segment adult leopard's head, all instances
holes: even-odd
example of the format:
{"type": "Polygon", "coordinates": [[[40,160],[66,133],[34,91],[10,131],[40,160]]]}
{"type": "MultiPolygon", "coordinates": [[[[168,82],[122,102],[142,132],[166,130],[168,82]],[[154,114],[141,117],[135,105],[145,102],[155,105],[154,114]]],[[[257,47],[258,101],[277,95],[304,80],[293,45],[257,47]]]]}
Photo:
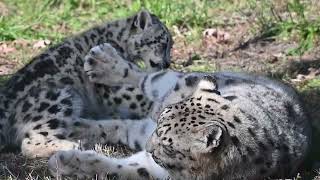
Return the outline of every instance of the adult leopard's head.
{"type": "Polygon", "coordinates": [[[229,136],[227,129],[221,119],[224,118],[219,111],[223,105],[228,102],[215,91],[216,84],[208,79],[205,78],[198,81],[197,86],[193,94],[187,98],[177,103],[169,105],[164,108],[157,121],[157,127],[148,142],[146,147],[147,151],[151,153],[154,159],[159,165],[164,167],[170,174],[173,179],[210,179],[211,175],[213,177],[217,166],[221,161],[221,157],[228,151],[226,147],[229,136]]]}
{"type": "Polygon", "coordinates": [[[134,15],[129,37],[127,43],[127,50],[129,54],[130,59],[135,61],[140,59],[144,61],[147,71],[156,71],[170,67],[170,51],[173,43],[172,38],[170,33],[166,27],[159,19],[159,18],[145,10],[142,10],[135,15],[134,15]]]}

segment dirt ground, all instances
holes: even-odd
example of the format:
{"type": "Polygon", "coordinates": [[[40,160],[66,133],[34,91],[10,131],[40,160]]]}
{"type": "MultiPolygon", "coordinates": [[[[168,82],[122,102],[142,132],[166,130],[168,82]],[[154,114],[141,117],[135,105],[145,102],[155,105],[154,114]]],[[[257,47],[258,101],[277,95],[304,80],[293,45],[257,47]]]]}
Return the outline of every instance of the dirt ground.
{"type": "MultiPolygon", "coordinates": [[[[220,71],[224,70],[249,72],[266,75],[280,79],[296,87],[299,91],[304,101],[315,131],[315,140],[319,138],[320,126],[320,88],[301,88],[309,81],[313,79],[318,79],[320,74],[320,47],[316,47],[311,51],[302,56],[288,56],[287,53],[289,49],[297,47],[296,42],[290,42],[273,38],[266,39],[253,36],[249,30],[251,26],[249,22],[239,20],[239,21],[228,26],[209,29],[204,30],[200,40],[193,42],[186,40],[187,30],[175,28],[173,30],[175,44],[172,50],[172,63],[171,67],[177,69],[184,71],[195,71],[199,70],[212,71],[220,71]]],[[[11,42],[0,42],[0,75],[5,76],[12,74],[18,69],[22,67],[30,58],[50,45],[50,41],[46,40],[36,41],[19,40],[11,42]]],[[[46,179],[48,175],[45,159],[31,160],[27,159],[20,155],[8,154],[2,154],[0,157],[0,162],[3,166],[0,169],[0,178],[7,178],[9,177],[21,179],[46,179]]],[[[320,160],[319,144],[316,141],[310,157],[311,160],[320,160]]],[[[314,163],[310,163],[309,166],[314,166],[314,163]]]]}

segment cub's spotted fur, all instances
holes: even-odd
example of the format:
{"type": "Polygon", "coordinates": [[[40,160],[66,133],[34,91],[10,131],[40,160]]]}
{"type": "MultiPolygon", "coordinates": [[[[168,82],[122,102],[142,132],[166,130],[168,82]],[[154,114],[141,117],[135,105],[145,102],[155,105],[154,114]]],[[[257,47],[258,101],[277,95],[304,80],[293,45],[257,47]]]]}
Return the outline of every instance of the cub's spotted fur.
{"type": "MultiPolygon", "coordinates": [[[[15,146],[21,148],[22,153],[29,157],[46,157],[59,150],[78,149],[79,141],[86,147],[96,143],[120,143],[128,144],[128,138],[118,139],[117,133],[122,127],[117,125],[117,121],[110,120],[115,113],[122,118],[135,119],[145,117],[153,103],[145,97],[140,90],[129,85],[116,86],[109,84],[92,83],[91,80],[103,77],[114,80],[118,79],[118,74],[114,74],[110,71],[106,72],[102,69],[94,73],[91,71],[92,67],[99,68],[91,58],[84,59],[90,49],[104,43],[108,43],[110,59],[116,54],[118,59],[135,63],[139,59],[144,61],[148,71],[155,71],[168,67],[170,62],[171,36],[166,27],[156,17],[143,9],[134,16],[95,27],[79,35],[67,39],[62,43],[52,47],[33,59],[30,63],[16,73],[5,85],[1,93],[0,104],[0,152],[9,151],[8,147],[15,146]]],[[[132,69],[138,71],[137,66],[124,66],[122,78],[132,75],[132,69]]],[[[140,143],[131,143],[133,149],[138,148],[140,143]]],[[[117,67],[112,65],[111,69],[117,67]]]]}
{"type": "MultiPolygon", "coordinates": [[[[142,90],[145,96],[155,101],[151,115],[156,122],[149,118],[138,121],[118,121],[120,129],[133,129],[129,133],[142,134],[139,142],[140,146],[146,144],[146,151],[142,151],[129,157],[121,159],[109,158],[91,151],[81,151],[77,150],[61,151],[52,156],[49,161],[49,168],[53,175],[74,175],[81,178],[92,177],[97,173],[101,179],[107,176],[118,177],[124,179],[229,179],[247,179],[282,178],[289,177],[295,174],[305,157],[310,143],[310,128],[298,97],[292,89],[283,84],[263,77],[234,73],[191,73],[187,74],[171,71],[162,71],[150,74],[132,69],[126,73],[125,69],[134,64],[121,60],[121,57],[114,55],[110,59],[109,46],[105,44],[93,49],[95,53],[86,56],[99,64],[99,68],[93,68],[91,72],[106,70],[118,75],[118,79],[114,80],[102,77],[91,80],[105,84],[118,83],[131,83],[142,90]],[[129,72],[130,76],[123,76],[129,72]],[[119,59],[117,65],[115,59],[119,59]]],[[[128,135],[122,132],[123,136],[128,135]]],[[[121,136],[121,131],[117,134],[121,136]]]]}

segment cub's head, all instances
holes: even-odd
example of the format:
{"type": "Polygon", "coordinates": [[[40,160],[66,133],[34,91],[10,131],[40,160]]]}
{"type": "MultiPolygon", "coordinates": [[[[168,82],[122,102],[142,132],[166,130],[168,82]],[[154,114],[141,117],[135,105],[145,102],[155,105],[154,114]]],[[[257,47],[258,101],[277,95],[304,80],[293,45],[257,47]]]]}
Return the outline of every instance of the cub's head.
{"type": "Polygon", "coordinates": [[[151,153],[155,161],[160,165],[166,168],[169,172],[172,178],[177,179],[207,179],[209,175],[213,173],[216,162],[220,162],[221,154],[225,149],[226,141],[228,134],[224,125],[219,118],[223,118],[218,113],[218,111],[225,102],[221,96],[215,90],[215,84],[209,79],[201,79],[198,83],[193,94],[187,98],[177,103],[166,106],[162,111],[157,121],[157,127],[148,142],[146,147],[147,151],[151,153]]]}
{"type": "Polygon", "coordinates": [[[142,10],[135,15],[134,15],[129,37],[127,43],[127,50],[129,54],[130,59],[134,60],[141,59],[145,64],[147,71],[159,71],[157,70],[168,68],[170,64],[170,51],[173,43],[172,38],[170,33],[166,27],[159,19],[159,18],[145,10],[142,10]]]}

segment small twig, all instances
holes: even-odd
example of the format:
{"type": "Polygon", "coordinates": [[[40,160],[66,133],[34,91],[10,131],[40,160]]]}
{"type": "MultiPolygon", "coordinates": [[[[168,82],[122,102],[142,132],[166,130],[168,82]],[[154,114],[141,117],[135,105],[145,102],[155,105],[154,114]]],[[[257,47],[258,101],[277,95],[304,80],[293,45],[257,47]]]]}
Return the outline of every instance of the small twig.
{"type": "Polygon", "coordinates": [[[275,11],[274,5],[272,5],[270,9],[271,9],[271,12],[273,16],[278,20],[276,21],[283,22],[283,20],[279,14],[275,11]]]}
{"type": "Polygon", "coordinates": [[[8,168],[7,166],[2,166],[10,175],[11,176],[15,177],[14,178],[14,179],[18,179],[18,177],[13,174],[8,168]]]}

